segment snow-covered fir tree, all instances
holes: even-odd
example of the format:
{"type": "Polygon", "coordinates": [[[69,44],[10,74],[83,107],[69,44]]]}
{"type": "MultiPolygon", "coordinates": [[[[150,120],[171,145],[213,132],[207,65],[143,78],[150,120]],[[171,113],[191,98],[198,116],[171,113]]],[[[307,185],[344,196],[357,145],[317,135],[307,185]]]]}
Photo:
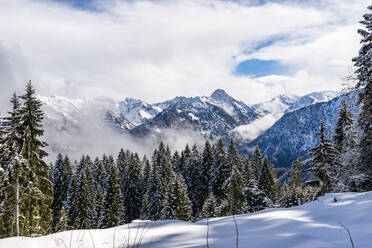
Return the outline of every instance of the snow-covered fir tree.
{"type": "Polygon", "coordinates": [[[254,169],[255,177],[257,181],[259,181],[261,177],[262,168],[263,164],[262,155],[260,148],[257,146],[256,146],[253,154],[252,161],[252,166],[254,169]]]}
{"type": "Polygon", "coordinates": [[[80,174],[76,176],[78,176],[78,182],[79,180],[78,186],[79,196],[76,203],[77,210],[78,209],[76,218],[74,223],[74,227],[81,229],[90,229],[94,224],[95,217],[96,215],[95,211],[94,196],[94,189],[92,171],[92,162],[89,156],[87,156],[81,160],[81,167],[80,174]]]}
{"type": "Polygon", "coordinates": [[[176,219],[181,220],[188,221],[192,220],[192,204],[188,196],[187,186],[182,176],[176,175],[173,179],[171,183],[164,202],[164,206],[161,212],[161,219],[176,219]]]}
{"type": "Polygon", "coordinates": [[[113,161],[110,166],[110,170],[106,192],[104,197],[103,208],[101,212],[101,216],[100,218],[98,228],[107,228],[119,225],[125,223],[125,212],[124,205],[121,194],[119,182],[118,181],[117,170],[116,166],[113,161]]]}
{"type": "Polygon", "coordinates": [[[56,225],[55,226],[55,231],[58,232],[64,231],[68,230],[68,218],[66,212],[64,205],[61,209],[59,215],[58,213],[59,219],[56,225]]]}
{"type": "Polygon", "coordinates": [[[125,155],[123,150],[121,150],[117,160],[117,164],[120,169],[119,181],[125,210],[126,210],[126,221],[130,222],[135,219],[139,219],[141,207],[142,202],[141,177],[141,172],[142,168],[141,162],[137,154],[132,153],[129,157],[125,155]]]}
{"type": "Polygon", "coordinates": [[[78,182],[76,174],[74,174],[72,178],[71,185],[68,192],[67,207],[66,211],[67,211],[68,220],[68,224],[70,227],[74,227],[75,221],[77,217],[78,213],[78,199],[80,194],[78,190],[78,182]]]}
{"type": "Polygon", "coordinates": [[[240,157],[238,154],[233,140],[231,138],[230,144],[228,149],[227,160],[228,168],[230,168],[229,176],[225,182],[224,181],[223,187],[227,192],[227,209],[221,209],[221,213],[224,215],[231,215],[240,214],[244,212],[245,206],[245,198],[243,190],[244,188],[244,181],[243,176],[241,172],[242,164],[240,157]]]}
{"type": "Polygon", "coordinates": [[[323,121],[321,121],[320,126],[320,131],[315,134],[319,136],[319,144],[315,147],[309,150],[311,158],[312,170],[317,180],[311,183],[318,187],[317,194],[319,197],[332,190],[335,180],[336,174],[336,170],[335,159],[338,153],[337,149],[334,146],[329,139],[326,138],[325,131],[325,126],[323,121]]]}
{"type": "Polygon", "coordinates": [[[226,202],[228,193],[227,188],[223,188],[223,186],[227,179],[229,178],[230,174],[230,170],[229,166],[227,162],[226,153],[223,141],[222,139],[219,139],[216,146],[214,163],[211,171],[210,182],[210,188],[214,194],[217,202],[218,207],[219,206],[224,202],[226,202]]]}
{"type": "Polygon", "coordinates": [[[207,218],[216,217],[220,215],[220,212],[217,206],[217,203],[214,195],[211,191],[208,195],[208,196],[203,205],[202,211],[200,217],[205,218],[207,218]]]}
{"type": "Polygon", "coordinates": [[[357,88],[363,88],[361,93],[359,102],[361,106],[361,111],[359,117],[358,124],[361,130],[361,135],[359,145],[359,160],[361,172],[364,174],[364,181],[360,186],[361,190],[372,190],[372,158],[371,154],[372,148],[372,75],[372,15],[372,4],[368,8],[368,13],[364,14],[363,19],[360,23],[364,25],[364,29],[359,29],[358,32],[362,37],[361,42],[362,46],[357,57],[353,58],[354,66],[357,67],[356,73],[358,81],[357,88]]]}
{"type": "Polygon", "coordinates": [[[66,203],[69,189],[71,183],[72,173],[72,169],[70,161],[67,155],[63,158],[62,154],[58,154],[55,164],[54,163],[52,178],[54,195],[52,207],[54,219],[53,217],[53,227],[58,223],[60,218],[61,209],[66,207],[66,203]]]}
{"type": "Polygon", "coordinates": [[[354,115],[348,108],[346,99],[343,99],[342,106],[339,110],[339,117],[335,129],[335,134],[333,138],[335,146],[338,151],[336,158],[336,173],[337,173],[336,177],[334,190],[339,192],[350,191],[358,191],[358,190],[365,179],[361,171],[357,160],[358,156],[357,141],[357,135],[355,129],[354,121],[353,117],[354,115]]]}
{"type": "Polygon", "coordinates": [[[26,161],[22,159],[21,151],[23,144],[23,132],[20,128],[20,103],[16,94],[11,97],[12,110],[8,112],[9,116],[2,119],[1,126],[2,134],[0,142],[0,163],[2,166],[2,173],[0,193],[0,221],[1,225],[0,230],[0,236],[5,237],[19,235],[22,233],[20,220],[24,215],[23,208],[21,209],[22,204],[29,196],[24,188],[28,186],[28,172],[31,170],[26,161]]]}
{"type": "Polygon", "coordinates": [[[270,163],[267,156],[265,156],[263,162],[261,173],[260,181],[259,183],[260,187],[263,191],[270,199],[274,204],[279,202],[279,198],[280,190],[280,185],[275,173],[273,166],[270,163]]]}
{"type": "Polygon", "coordinates": [[[191,201],[193,205],[193,216],[197,216],[200,212],[204,201],[203,197],[204,191],[207,187],[203,184],[204,174],[203,176],[204,171],[202,165],[202,158],[200,154],[196,145],[192,146],[192,150],[189,162],[187,166],[187,177],[185,178],[189,191],[189,196],[191,201]]]}
{"type": "Polygon", "coordinates": [[[289,182],[284,185],[281,194],[280,203],[282,207],[288,207],[297,206],[302,204],[303,197],[302,190],[302,180],[301,182],[302,175],[302,160],[303,159],[299,158],[295,160],[294,160],[291,167],[290,172],[290,177],[289,182]]]}

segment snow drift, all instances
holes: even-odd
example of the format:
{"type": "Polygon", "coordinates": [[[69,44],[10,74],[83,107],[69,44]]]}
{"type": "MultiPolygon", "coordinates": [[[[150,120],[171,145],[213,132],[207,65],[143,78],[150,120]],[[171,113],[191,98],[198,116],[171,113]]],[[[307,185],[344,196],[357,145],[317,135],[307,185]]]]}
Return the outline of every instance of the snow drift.
{"type": "MultiPolygon", "coordinates": [[[[372,192],[365,193],[351,193],[327,194],[316,201],[297,207],[285,209],[270,209],[255,213],[235,216],[239,230],[239,247],[288,248],[292,247],[311,248],[329,248],[333,247],[342,248],[350,248],[351,244],[347,232],[342,228],[341,224],[349,228],[356,248],[362,248],[371,247],[372,241],[372,192]]],[[[103,230],[81,230],[69,231],[36,238],[9,238],[0,240],[0,248],[62,248],[67,247],[76,248],[149,247],[173,247],[206,247],[207,219],[194,223],[190,223],[179,221],[139,221],[131,224],[103,230]]],[[[209,218],[209,248],[234,248],[236,243],[235,225],[232,217],[209,218]]]]}

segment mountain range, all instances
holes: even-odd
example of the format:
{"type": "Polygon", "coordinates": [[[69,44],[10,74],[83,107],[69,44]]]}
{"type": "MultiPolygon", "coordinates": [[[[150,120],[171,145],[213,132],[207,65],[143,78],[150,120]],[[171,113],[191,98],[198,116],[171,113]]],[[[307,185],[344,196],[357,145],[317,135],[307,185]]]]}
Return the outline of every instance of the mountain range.
{"type": "Polygon", "coordinates": [[[170,143],[190,142],[208,139],[214,141],[221,137],[226,141],[233,136],[241,153],[249,153],[254,145],[259,145],[265,154],[278,166],[283,166],[287,167],[293,157],[298,155],[302,155],[307,148],[316,142],[313,133],[323,115],[330,120],[328,124],[333,125],[339,104],[340,92],[330,91],[316,92],[302,96],[283,94],[265,102],[249,105],[228,95],[224,90],[218,89],[209,96],[186,97],[180,96],[163,102],[151,104],[139,99],[126,98],[122,101],[117,102],[109,98],[96,98],[70,99],[59,96],[44,97],[40,96],[46,116],[44,124],[46,131],[46,139],[50,144],[50,153],[54,154],[58,152],[69,153],[76,151],[91,153],[100,152],[100,147],[104,147],[103,152],[116,152],[120,147],[131,146],[136,142],[136,147],[152,146],[145,151],[151,151],[155,143],[162,139],[170,143]],[[169,130],[190,135],[189,140],[179,136],[167,137],[169,130]],[[292,146],[291,139],[306,140],[306,145],[292,146]],[[293,129],[299,128],[307,131],[296,132],[297,136],[289,137],[293,129]],[[328,113],[321,106],[332,105],[333,113],[328,113]],[[281,151],[290,153],[287,160],[281,151]],[[279,137],[286,138],[280,141],[279,137]],[[296,147],[301,148],[296,152],[296,147]]]}

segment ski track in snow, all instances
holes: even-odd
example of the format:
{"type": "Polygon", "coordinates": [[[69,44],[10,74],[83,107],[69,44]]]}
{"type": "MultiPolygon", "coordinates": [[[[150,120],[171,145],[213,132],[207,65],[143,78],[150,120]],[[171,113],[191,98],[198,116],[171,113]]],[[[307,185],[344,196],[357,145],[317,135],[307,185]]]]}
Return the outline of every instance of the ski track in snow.
{"type": "MultiPolygon", "coordinates": [[[[314,201],[298,207],[269,209],[255,213],[236,216],[239,229],[239,247],[248,248],[252,247],[273,248],[350,248],[351,244],[347,233],[339,224],[345,225],[350,230],[356,248],[365,248],[372,247],[372,192],[365,193],[351,193],[329,194],[314,201]],[[336,196],[337,202],[333,202],[336,196]]],[[[127,247],[128,239],[132,247],[170,248],[193,247],[206,247],[206,220],[202,220],[195,223],[170,220],[153,222],[147,221],[136,221],[131,224],[103,230],[77,230],[64,232],[36,238],[9,238],[0,240],[0,248],[6,248],[98,248],[127,247]],[[143,237],[141,246],[134,246],[142,236],[143,237]]],[[[235,226],[232,217],[209,218],[209,248],[234,248],[236,243],[235,226]]]]}

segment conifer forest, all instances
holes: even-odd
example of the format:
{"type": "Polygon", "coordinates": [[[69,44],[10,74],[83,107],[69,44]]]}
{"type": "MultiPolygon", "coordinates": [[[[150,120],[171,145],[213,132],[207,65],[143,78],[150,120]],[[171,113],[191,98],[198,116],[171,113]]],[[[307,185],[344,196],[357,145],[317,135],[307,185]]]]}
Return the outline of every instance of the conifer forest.
{"type": "MultiPolygon", "coordinates": [[[[0,115],[0,239],[17,236],[37,237],[70,230],[82,230],[111,228],[141,220],[145,221],[178,220],[193,223],[214,218],[254,213],[267,209],[296,207],[315,201],[329,193],[362,192],[372,191],[372,12],[372,4],[367,9],[361,21],[359,54],[351,60],[355,68],[352,87],[348,92],[357,92],[358,101],[355,107],[345,95],[340,95],[341,105],[337,110],[337,120],[333,128],[322,119],[311,137],[317,142],[303,155],[293,160],[290,167],[283,172],[268,155],[267,150],[258,145],[244,153],[233,135],[203,140],[204,145],[190,143],[180,150],[172,149],[166,141],[160,140],[150,153],[144,154],[138,151],[128,149],[124,142],[121,149],[111,154],[103,153],[96,157],[81,153],[78,160],[67,152],[59,152],[54,161],[50,162],[44,133],[46,114],[33,81],[26,82],[23,92],[0,96],[9,100],[8,111],[0,115]]],[[[93,142],[102,142],[97,137],[93,142]]],[[[193,120],[198,121],[197,117],[191,116],[193,120]]]]}

